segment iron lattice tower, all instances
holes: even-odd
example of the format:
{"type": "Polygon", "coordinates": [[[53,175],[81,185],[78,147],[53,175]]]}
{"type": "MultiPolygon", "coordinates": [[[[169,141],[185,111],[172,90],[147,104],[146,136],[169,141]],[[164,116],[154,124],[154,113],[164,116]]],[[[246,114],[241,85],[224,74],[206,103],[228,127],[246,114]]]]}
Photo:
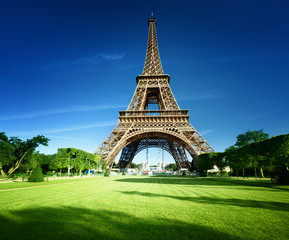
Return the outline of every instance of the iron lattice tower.
{"type": "Polygon", "coordinates": [[[192,163],[188,160],[186,152],[190,154],[193,162],[197,163],[198,155],[205,152],[210,152],[214,151],[211,147],[189,122],[188,110],[181,110],[178,105],[169,85],[170,79],[170,75],[164,74],[160,58],[158,47],[156,31],[156,19],[152,17],[148,19],[149,29],[146,57],[144,67],[142,74],[136,77],[137,86],[131,101],[126,111],[119,111],[118,124],[96,150],[94,154],[99,154],[101,159],[106,161],[109,167],[111,167],[118,153],[122,150],[119,162],[120,168],[125,168],[131,163],[138,152],[153,147],[160,148],[170,153],[174,159],[179,169],[190,168],[192,163]],[[158,106],[158,110],[148,110],[149,106],[153,104],[158,106]]]}

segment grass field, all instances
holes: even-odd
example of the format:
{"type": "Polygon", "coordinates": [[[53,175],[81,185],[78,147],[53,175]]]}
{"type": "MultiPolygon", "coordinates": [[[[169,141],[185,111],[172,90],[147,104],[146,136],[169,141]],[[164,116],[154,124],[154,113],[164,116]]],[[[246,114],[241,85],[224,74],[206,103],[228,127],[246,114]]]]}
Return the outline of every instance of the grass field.
{"type": "Polygon", "coordinates": [[[273,188],[267,187],[267,185],[255,186],[254,182],[238,181],[219,178],[194,178],[186,176],[168,177],[126,176],[119,176],[115,177],[99,177],[82,179],[58,180],[39,183],[0,183],[0,240],[21,239],[26,240],[31,239],[46,240],[61,239],[151,239],[243,239],[289,239],[289,189],[273,188]]]}

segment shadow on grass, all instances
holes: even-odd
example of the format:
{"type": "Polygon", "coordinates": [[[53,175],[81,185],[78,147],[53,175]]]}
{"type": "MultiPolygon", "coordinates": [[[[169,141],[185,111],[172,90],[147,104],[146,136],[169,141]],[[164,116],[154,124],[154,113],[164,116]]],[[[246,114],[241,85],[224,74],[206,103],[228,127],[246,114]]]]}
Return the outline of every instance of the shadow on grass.
{"type": "Polygon", "coordinates": [[[167,195],[158,194],[146,192],[130,191],[119,191],[122,193],[132,195],[136,195],[150,197],[163,197],[170,198],[178,200],[187,201],[191,201],[196,203],[215,204],[220,204],[236,206],[240,207],[259,208],[272,210],[285,211],[289,211],[289,203],[272,202],[264,201],[251,200],[237,199],[228,199],[204,197],[186,197],[167,195]]]}
{"type": "Polygon", "coordinates": [[[112,240],[133,239],[157,239],[161,240],[164,239],[168,240],[173,239],[240,239],[239,237],[235,237],[212,228],[198,225],[169,219],[159,218],[148,219],[120,212],[112,211],[98,211],[89,209],[72,207],[54,208],[43,207],[43,208],[19,210],[9,212],[8,216],[4,216],[0,214],[0,225],[1,223],[0,239],[10,240],[21,239],[29,240],[39,239],[44,240],[59,239],[63,240],[70,239],[98,239],[112,240]]]}
{"type": "Polygon", "coordinates": [[[233,185],[229,182],[230,183],[224,182],[208,182],[207,179],[187,176],[153,176],[151,177],[136,177],[130,178],[132,177],[126,177],[122,179],[116,179],[115,181],[125,182],[136,183],[148,183],[165,184],[169,184],[188,185],[233,185]]]}
{"type": "MultiPolygon", "coordinates": [[[[148,177],[132,178],[128,177],[121,179],[116,179],[115,181],[135,183],[167,184],[182,185],[189,185],[218,186],[242,186],[241,190],[253,190],[250,187],[260,187],[259,190],[265,191],[265,189],[269,190],[280,191],[288,191],[288,189],[279,188],[275,186],[269,182],[263,182],[259,180],[251,181],[243,180],[239,180],[219,177],[215,178],[206,177],[208,178],[202,178],[187,176],[151,176],[153,177],[148,177]],[[248,188],[243,188],[243,186],[249,187],[248,188]]],[[[259,188],[254,188],[254,191],[258,189],[259,188]]]]}

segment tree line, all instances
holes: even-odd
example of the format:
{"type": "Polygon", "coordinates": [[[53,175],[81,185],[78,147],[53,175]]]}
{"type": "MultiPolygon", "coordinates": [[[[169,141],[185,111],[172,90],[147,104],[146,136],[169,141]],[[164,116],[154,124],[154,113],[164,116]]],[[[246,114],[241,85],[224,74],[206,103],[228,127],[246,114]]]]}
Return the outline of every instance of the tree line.
{"type": "Polygon", "coordinates": [[[69,176],[72,170],[76,173],[82,174],[83,170],[88,170],[89,173],[91,169],[96,169],[105,168],[104,164],[102,164],[100,160],[100,156],[77,149],[73,148],[59,148],[57,153],[50,163],[50,169],[59,170],[61,175],[62,171],[64,170],[68,171],[67,172],[69,176]]]}
{"type": "Polygon", "coordinates": [[[216,166],[222,174],[227,166],[231,169],[231,173],[237,176],[241,173],[244,178],[247,172],[253,169],[255,177],[259,176],[264,178],[264,171],[271,176],[271,179],[281,184],[289,184],[289,174],[288,170],[289,164],[289,134],[269,138],[268,134],[263,133],[263,129],[258,131],[247,131],[246,133],[238,135],[236,144],[228,148],[223,152],[219,152],[205,153],[200,155],[198,161],[198,167],[201,175],[206,176],[208,170],[216,166]]]}
{"type": "Polygon", "coordinates": [[[73,148],[59,148],[57,154],[47,155],[34,151],[39,145],[48,146],[49,139],[41,135],[28,139],[24,141],[16,137],[7,137],[5,133],[1,131],[0,136],[0,172],[2,176],[9,176],[16,173],[27,173],[33,170],[39,165],[41,166],[43,172],[46,173],[49,171],[56,171],[62,173],[62,172],[73,173],[77,173],[81,174],[83,170],[98,169],[102,169],[106,166],[100,160],[100,156],[77,149],[73,148]]]}
{"type": "MultiPolygon", "coordinates": [[[[240,175],[245,176],[252,173],[257,177],[257,175],[264,177],[264,172],[271,175],[271,178],[280,183],[285,184],[289,184],[289,175],[288,171],[289,163],[289,134],[269,138],[269,134],[263,133],[263,129],[258,131],[248,131],[237,136],[237,140],[235,145],[228,148],[223,152],[218,152],[204,153],[199,156],[197,168],[201,176],[206,176],[208,170],[217,166],[222,176],[222,174],[227,166],[231,169],[231,174],[238,176],[240,175]]],[[[100,160],[100,156],[77,149],[73,148],[59,148],[57,154],[47,155],[34,151],[39,145],[48,146],[49,139],[41,135],[28,139],[24,141],[16,137],[7,137],[5,133],[1,131],[0,136],[0,171],[2,176],[8,176],[17,173],[26,173],[36,168],[37,165],[40,165],[44,173],[50,171],[56,171],[60,173],[67,172],[68,174],[75,173],[81,174],[84,170],[97,169],[105,170],[108,176],[107,165],[100,160]]]]}

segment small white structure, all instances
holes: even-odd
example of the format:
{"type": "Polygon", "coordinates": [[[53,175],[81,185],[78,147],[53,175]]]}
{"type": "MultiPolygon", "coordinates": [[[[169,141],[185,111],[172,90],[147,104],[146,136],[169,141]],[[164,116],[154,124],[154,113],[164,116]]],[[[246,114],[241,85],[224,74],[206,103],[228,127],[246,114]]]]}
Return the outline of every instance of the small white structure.
{"type": "Polygon", "coordinates": [[[133,168],[127,168],[126,171],[127,174],[130,175],[136,175],[137,174],[137,170],[133,168]]]}
{"type": "MultiPolygon", "coordinates": [[[[217,173],[221,171],[217,168],[217,167],[215,164],[213,169],[210,169],[206,172],[211,173],[217,173]]],[[[222,171],[225,172],[230,172],[230,168],[228,166],[222,171]]]]}

